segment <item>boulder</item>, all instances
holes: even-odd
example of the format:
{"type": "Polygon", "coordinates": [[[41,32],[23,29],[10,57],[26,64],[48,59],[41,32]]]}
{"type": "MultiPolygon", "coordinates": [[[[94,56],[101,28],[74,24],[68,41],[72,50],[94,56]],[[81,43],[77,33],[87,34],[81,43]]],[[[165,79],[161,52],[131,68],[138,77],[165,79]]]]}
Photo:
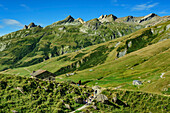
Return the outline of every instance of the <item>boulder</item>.
{"type": "Polygon", "coordinates": [[[106,97],[104,94],[100,94],[96,96],[96,101],[104,103],[107,103],[108,101],[107,95],[106,97]]]}
{"type": "Polygon", "coordinates": [[[138,80],[134,80],[133,83],[133,85],[142,85],[142,82],[138,80]]]}
{"type": "Polygon", "coordinates": [[[69,109],[71,109],[70,105],[69,104],[65,104],[65,107],[69,109]]]}
{"type": "Polygon", "coordinates": [[[65,28],[66,27],[61,27],[57,29],[61,31],[64,30],[65,28]]]}

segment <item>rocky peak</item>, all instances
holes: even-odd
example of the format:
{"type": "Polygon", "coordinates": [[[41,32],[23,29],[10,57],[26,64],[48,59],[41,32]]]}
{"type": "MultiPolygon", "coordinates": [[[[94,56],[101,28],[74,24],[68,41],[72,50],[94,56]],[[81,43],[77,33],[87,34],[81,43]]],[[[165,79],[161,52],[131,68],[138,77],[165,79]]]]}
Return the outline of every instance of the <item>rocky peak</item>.
{"type": "Polygon", "coordinates": [[[134,19],[133,18],[135,17],[131,16],[127,16],[125,20],[125,22],[133,21],[134,19]]]}
{"type": "Polygon", "coordinates": [[[111,14],[109,15],[102,15],[98,18],[100,22],[103,22],[101,23],[105,22],[109,22],[116,21],[114,20],[118,18],[117,17],[111,14]]]}
{"type": "Polygon", "coordinates": [[[28,29],[28,26],[26,25],[25,24],[23,29],[28,29]]]}
{"type": "Polygon", "coordinates": [[[82,24],[84,24],[86,22],[81,18],[76,19],[82,24]]]}
{"type": "Polygon", "coordinates": [[[23,29],[29,29],[33,27],[37,27],[41,28],[41,26],[39,24],[38,26],[36,25],[32,22],[27,26],[26,24],[23,29]]]}
{"type": "Polygon", "coordinates": [[[101,15],[98,19],[101,20],[99,19],[103,19],[104,15],[101,15]]]}
{"type": "Polygon", "coordinates": [[[70,15],[63,20],[63,21],[68,22],[73,22],[75,19],[70,15]]]}
{"type": "Polygon", "coordinates": [[[153,18],[154,17],[159,16],[154,13],[152,13],[150,14],[145,16],[140,20],[139,21],[140,24],[141,22],[149,20],[153,18]]]}

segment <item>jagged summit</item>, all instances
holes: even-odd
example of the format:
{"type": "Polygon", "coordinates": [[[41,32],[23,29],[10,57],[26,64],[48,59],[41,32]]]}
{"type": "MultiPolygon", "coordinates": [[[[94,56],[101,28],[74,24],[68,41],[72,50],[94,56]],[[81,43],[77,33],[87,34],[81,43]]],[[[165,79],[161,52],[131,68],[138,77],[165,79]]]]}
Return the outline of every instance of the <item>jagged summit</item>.
{"type": "Polygon", "coordinates": [[[26,24],[23,29],[29,29],[33,27],[40,27],[41,29],[41,26],[39,25],[34,25],[36,24],[32,22],[27,26],[26,24]]]}
{"type": "Polygon", "coordinates": [[[68,22],[73,22],[75,19],[70,15],[63,20],[63,21],[68,22]]]}
{"type": "Polygon", "coordinates": [[[58,21],[52,24],[55,25],[75,25],[84,24],[85,23],[83,19],[79,18],[78,19],[74,19],[70,14],[69,16],[67,16],[64,20],[58,21]]]}
{"type": "Polygon", "coordinates": [[[140,20],[139,19],[139,23],[144,22],[142,21],[146,21],[158,16],[157,14],[153,13],[150,14],[145,16],[140,20]]]}
{"type": "Polygon", "coordinates": [[[118,18],[112,14],[108,15],[102,15],[98,18],[100,22],[103,22],[101,23],[106,22],[111,22],[116,20],[118,18]]]}
{"type": "Polygon", "coordinates": [[[83,24],[86,22],[81,18],[77,18],[79,19],[75,19],[77,20],[83,24]]]}

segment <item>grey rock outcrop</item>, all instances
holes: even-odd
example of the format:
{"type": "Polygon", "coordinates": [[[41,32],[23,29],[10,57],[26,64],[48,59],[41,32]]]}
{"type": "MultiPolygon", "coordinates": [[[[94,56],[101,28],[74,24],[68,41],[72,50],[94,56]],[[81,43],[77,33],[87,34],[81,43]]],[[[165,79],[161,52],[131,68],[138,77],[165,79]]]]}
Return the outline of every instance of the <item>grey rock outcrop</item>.
{"type": "Polygon", "coordinates": [[[32,21],[28,26],[26,24],[23,29],[29,29],[35,27],[43,28],[39,25],[35,25],[32,21]]]}
{"type": "Polygon", "coordinates": [[[108,99],[106,95],[100,94],[96,96],[96,100],[99,102],[106,103],[108,102],[108,99]]]}
{"type": "Polygon", "coordinates": [[[126,55],[127,51],[127,48],[125,48],[125,49],[117,54],[118,59],[119,58],[125,55],[126,55]]]}
{"type": "Polygon", "coordinates": [[[143,17],[144,18],[140,19],[138,23],[143,23],[141,22],[149,20],[156,16],[159,16],[154,13],[152,13],[148,15],[143,17]]]}
{"type": "Polygon", "coordinates": [[[134,80],[133,83],[133,85],[142,85],[142,82],[138,80],[134,80]]]}

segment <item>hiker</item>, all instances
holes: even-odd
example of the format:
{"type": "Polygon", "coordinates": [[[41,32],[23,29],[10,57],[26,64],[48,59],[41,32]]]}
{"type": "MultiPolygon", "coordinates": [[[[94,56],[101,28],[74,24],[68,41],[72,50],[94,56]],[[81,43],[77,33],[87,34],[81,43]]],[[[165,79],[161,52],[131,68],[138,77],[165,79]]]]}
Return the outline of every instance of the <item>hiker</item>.
{"type": "Polygon", "coordinates": [[[93,98],[94,94],[92,94],[91,98],[93,98]]]}

